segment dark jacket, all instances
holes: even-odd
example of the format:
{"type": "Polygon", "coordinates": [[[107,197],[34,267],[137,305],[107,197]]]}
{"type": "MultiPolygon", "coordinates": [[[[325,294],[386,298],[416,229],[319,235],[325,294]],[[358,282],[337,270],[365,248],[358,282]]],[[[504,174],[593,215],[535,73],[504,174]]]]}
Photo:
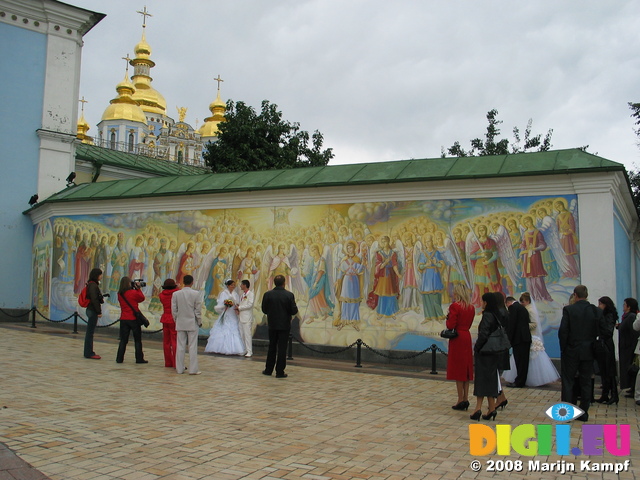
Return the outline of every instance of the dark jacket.
{"type": "Polygon", "coordinates": [[[96,282],[90,280],[87,284],[87,298],[91,301],[87,308],[94,311],[99,315],[102,315],[101,308],[101,304],[104,303],[102,294],[101,294],[99,286],[96,282]]]}
{"type": "Polygon", "coordinates": [[[562,318],[558,333],[561,355],[567,355],[577,358],[582,361],[593,360],[593,346],[595,339],[602,333],[606,337],[607,327],[602,310],[593,305],[586,300],[582,299],[573,304],[564,307],[562,318]]]}
{"type": "Polygon", "coordinates": [[[509,312],[509,321],[507,329],[507,335],[512,346],[532,342],[532,338],[529,324],[530,322],[530,318],[528,310],[523,305],[516,301],[511,304],[508,308],[509,312]]]}
{"type": "Polygon", "coordinates": [[[298,313],[298,309],[295,302],[295,298],[293,293],[288,291],[283,287],[276,286],[273,290],[267,291],[263,296],[261,308],[263,313],[267,315],[268,326],[270,330],[289,330],[291,327],[291,317],[298,313]]]}
{"type": "Polygon", "coordinates": [[[476,342],[474,346],[474,351],[477,355],[482,348],[487,342],[490,335],[501,325],[497,317],[492,312],[484,311],[479,325],[478,326],[478,334],[476,342]]]}

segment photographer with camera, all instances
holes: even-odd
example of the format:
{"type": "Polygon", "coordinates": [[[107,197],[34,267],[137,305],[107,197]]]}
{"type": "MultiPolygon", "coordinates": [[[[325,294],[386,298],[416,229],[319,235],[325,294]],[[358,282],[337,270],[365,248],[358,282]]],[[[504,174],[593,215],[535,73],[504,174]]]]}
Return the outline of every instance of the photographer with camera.
{"type": "Polygon", "coordinates": [[[127,344],[129,339],[130,332],[133,332],[136,363],[141,364],[149,363],[144,358],[142,347],[141,334],[141,326],[135,314],[140,310],[138,305],[146,299],[140,288],[147,285],[143,280],[133,280],[127,276],[121,278],[118,294],[118,298],[121,310],[120,323],[120,340],[116,360],[117,363],[123,363],[127,344]]]}

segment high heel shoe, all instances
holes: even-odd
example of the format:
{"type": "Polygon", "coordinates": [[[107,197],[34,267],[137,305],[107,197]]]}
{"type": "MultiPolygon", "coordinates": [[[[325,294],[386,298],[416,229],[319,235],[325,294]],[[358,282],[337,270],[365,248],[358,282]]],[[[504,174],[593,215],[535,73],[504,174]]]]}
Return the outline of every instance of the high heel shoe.
{"type": "Polygon", "coordinates": [[[608,396],[604,396],[604,395],[599,398],[595,400],[596,402],[601,404],[609,402],[610,400],[608,396]]]}
{"type": "Polygon", "coordinates": [[[479,421],[480,418],[482,414],[481,410],[476,410],[471,416],[470,414],[470,419],[479,421]]]}
{"type": "Polygon", "coordinates": [[[619,399],[617,398],[612,398],[603,403],[609,405],[615,404],[617,405],[619,401],[619,399]]]}
{"type": "Polygon", "coordinates": [[[507,406],[508,402],[508,401],[506,398],[505,400],[496,406],[496,411],[498,407],[499,408],[502,410],[507,406]]]}
{"type": "Polygon", "coordinates": [[[469,402],[467,401],[462,401],[457,404],[451,407],[452,409],[456,410],[460,410],[460,411],[464,410],[468,410],[469,404],[469,402]]]}
{"type": "Polygon", "coordinates": [[[496,410],[492,410],[494,411],[490,412],[486,415],[482,415],[482,419],[485,420],[490,420],[494,421],[497,415],[497,411],[496,410]]]}

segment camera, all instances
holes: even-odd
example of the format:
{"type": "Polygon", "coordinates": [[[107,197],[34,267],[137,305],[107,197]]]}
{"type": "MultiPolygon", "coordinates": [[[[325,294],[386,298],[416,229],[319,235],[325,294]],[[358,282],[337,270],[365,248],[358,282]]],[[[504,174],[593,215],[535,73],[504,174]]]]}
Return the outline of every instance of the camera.
{"type": "Polygon", "coordinates": [[[132,281],[132,288],[136,289],[137,288],[145,287],[147,286],[146,282],[142,279],[135,279],[133,280],[132,281]]]}

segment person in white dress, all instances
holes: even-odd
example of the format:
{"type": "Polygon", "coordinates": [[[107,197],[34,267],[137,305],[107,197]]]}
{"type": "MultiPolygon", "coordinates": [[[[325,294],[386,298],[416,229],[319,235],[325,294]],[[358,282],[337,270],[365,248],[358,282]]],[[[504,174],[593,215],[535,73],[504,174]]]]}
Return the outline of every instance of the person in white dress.
{"type": "Polygon", "coordinates": [[[239,319],[235,308],[240,303],[237,295],[234,291],[237,284],[231,279],[227,279],[225,282],[226,289],[221,292],[218,297],[216,306],[214,308],[217,313],[220,314],[210,331],[210,335],[205,350],[206,353],[216,353],[228,355],[241,355],[245,353],[245,347],[241,337],[238,323],[239,319]]]}
{"type": "MultiPolygon", "coordinates": [[[[534,387],[544,385],[554,382],[561,377],[545,350],[538,312],[534,302],[528,292],[524,292],[519,299],[520,303],[528,310],[530,318],[530,325],[532,338],[532,342],[530,350],[529,369],[525,386],[534,387]]],[[[512,354],[510,361],[511,369],[503,373],[504,380],[508,382],[513,382],[517,375],[517,371],[514,359],[512,354]]]]}

